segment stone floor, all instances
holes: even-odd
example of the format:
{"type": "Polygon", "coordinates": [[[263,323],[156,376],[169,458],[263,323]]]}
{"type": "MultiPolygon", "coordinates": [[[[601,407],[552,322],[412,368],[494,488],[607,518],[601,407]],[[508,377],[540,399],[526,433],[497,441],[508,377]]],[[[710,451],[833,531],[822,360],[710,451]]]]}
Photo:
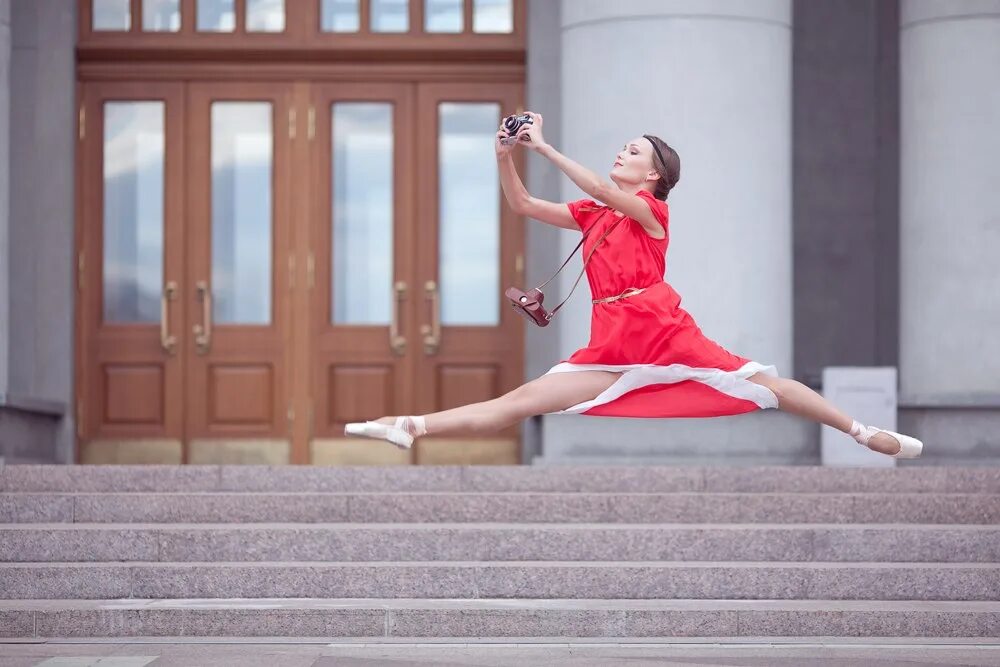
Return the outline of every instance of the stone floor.
{"type": "Polygon", "coordinates": [[[192,641],[184,638],[175,640],[155,640],[120,643],[109,641],[82,643],[0,643],[0,667],[256,667],[506,667],[540,665],[547,667],[604,667],[608,665],[706,667],[794,667],[805,666],[830,667],[928,667],[968,665],[981,666],[1000,665],[1000,643],[955,639],[897,640],[807,639],[778,644],[763,640],[726,643],[693,640],[681,643],[565,643],[536,641],[521,643],[469,642],[402,643],[312,643],[294,639],[270,642],[222,640],[192,641]]]}

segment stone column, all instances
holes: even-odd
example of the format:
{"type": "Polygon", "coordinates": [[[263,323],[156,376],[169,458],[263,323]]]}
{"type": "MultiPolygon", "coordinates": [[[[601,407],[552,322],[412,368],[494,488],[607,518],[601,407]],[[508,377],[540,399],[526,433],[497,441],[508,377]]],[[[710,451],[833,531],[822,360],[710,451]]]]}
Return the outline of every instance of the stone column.
{"type": "Polygon", "coordinates": [[[903,0],[901,7],[901,281],[900,364],[902,400],[926,403],[955,402],[990,394],[1000,399],[1000,270],[1000,37],[1000,0],[903,0]]]}
{"type": "Polygon", "coordinates": [[[9,352],[10,330],[9,305],[9,288],[11,280],[9,256],[9,233],[10,207],[9,203],[10,155],[10,144],[9,121],[10,113],[11,9],[10,0],[0,0],[0,405],[9,390],[9,352]]]}
{"type": "Polygon", "coordinates": [[[0,0],[4,83],[0,87],[3,147],[0,156],[3,187],[9,189],[0,213],[0,229],[6,240],[0,243],[0,348],[9,351],[3,359],[7,408],[0,418],[0,444],[11,460],[72,462],[73,450],[73,351],[75,282],[74,233],[74,154],[76,142],[75,67],[76,3],[63,0],[0,0]]]}
{"type": "MultiPolygon", "coordinates": [[[[557,148],[605,176],[625,141],[648,132],[660,136],[678,151],[682,165],[680,182],[670,197],[671,237],[666,276],[706,335],[739,355],[777,366],[782,375],[792,375],[791,98],[791,0],[564,0],[561,7],[561,105],[557,148]]],[[[706,420],[631,420],[548,416],[544,423],[544,460],[650,460],[662,463],[707,463],[718,461],[757,463],[815,463],[818,453],[816,433],[799,423],[770,414],[706,420]]],[[[556,320],[560,358],[587,343],[591,305],[586,287],[582,287],[556,320]]],[[[563,179],[562,200],[585,196],[567,179],[563,179]]],[[[560,235],[561,252],[568,253],[579,239],[575,233],[560,235]]],[[[576,272],[566,271],[558,290],[559,298],[567,293],[576,272]]]]}
{"type": "Polygon", "coordinates": [[[1000,464],[1000,348],[996,345],[1000,328],[1000,278],[998,266],[1000,235],[1000,0],[902,0],[900,20],[900,331],[900,425],[925,441],[927,462],[1000,464]]]}
{"type": "MultiPolygon", "coordinates": [[[[789,0],[761,0],[737,3],[720,0],[564,0],[562,7],[562,147],[566,154],[605,175],[623,143],[646,132],[660,136],[678,151],[682,163],[680,183],[670,196],[671,234],[666,276],[706,334],[739,355],[777,366],[782,375],[792,374],[791,101],[791,9],[789,0]]],[[[564,353],[586,344],[590,307],[585,290],[561,315],[560,342],[564,353]]],[[[563,186],[564,199],[576,199],[584,195],[568,179],[563,186]]],[[[571,250],[577,239],[566,235],[562,246],[571,250]]]]}

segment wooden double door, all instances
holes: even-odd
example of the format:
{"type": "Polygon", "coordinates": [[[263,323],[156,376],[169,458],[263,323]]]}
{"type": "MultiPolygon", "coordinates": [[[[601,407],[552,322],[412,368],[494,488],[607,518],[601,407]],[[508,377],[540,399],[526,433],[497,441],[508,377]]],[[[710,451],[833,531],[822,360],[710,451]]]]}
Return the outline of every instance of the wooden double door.
{"type": "Polygon", "coordinates": [[[388,82],[82,82],[78,158],[78,411],[79,461],[332,463],[452,462],[509,461],[518,457],[516,429],[484,444],[435,440],[404,453],[384,443],[343,439],[343,423],[395,414],[426,413],[496,396],[523,381],[523,324],[500,300],[503,287],[522,281],[523,223],[502,204],[492,140],[501,117],[522,106],[520,84],[388,82]]]}

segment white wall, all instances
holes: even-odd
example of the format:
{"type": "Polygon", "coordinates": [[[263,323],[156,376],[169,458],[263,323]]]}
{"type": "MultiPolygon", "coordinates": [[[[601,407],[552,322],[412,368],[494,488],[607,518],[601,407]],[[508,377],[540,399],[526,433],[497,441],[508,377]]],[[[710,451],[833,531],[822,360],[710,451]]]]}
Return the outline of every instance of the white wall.
{"type": "MultiPolygon", "coordinates": [[[[728,0],[564,0],[561,7],[561,78],[560,151],[605,175],[624,142],[645,133],[658,135],[678,150],[682,165],[680,182],[670,197],[671,237],[666,276],[706,334],[734,353],[767,364],[775,364],[783,375],[792,374],[791,99],[791,8],[789,0],[732,1],[728,0]]],[[[813,426],[787,420],[784,415],[756,415],[712,420],[630,420],[547,416],[544,430],[546,458],[585,457],[667,458],[696,461],[731,455],[750,461],[803,462],[818,452],[813,426]]],[[[588,342],[591,303],[585,283],[557,318],[558,356],[564,358],[588,342]]],[[[568,179],[563,179],[562,200],[574,200],[584,196],[568,179]]],[[[561,253],[568,253],[579,239],[575,233],[560,236],[561,253]]],[[[557,291],[559,300],[568,292],[576,272],[568,270],[557,291]]]]}
{"type": "MultiPolygon", "coordinates": [[[[562,19],[562,148],[568,155],[605,174],[623,142],[646,132],[660,136],[678,151],[682,165],[680,182],[670,197],[671,243],[667,258],[667,278],[706,334],[737,354],[777,367],[784,374],[791,374],[791,9],[788,0],[759,1],[565,0],[562,19]]],[[[565,354],[587,343],[590,307],[584,292],[561,314],[560,343],[565,354]]],[[[568,201],[582,194],[566,179],[562,193],[568,201]]],[[[578,239],[565,237],[562,245],[569,251],[578,239]]]]}
{"type": "Polygon", "coordinates": [[[10,164],[9,125],[10,103],[10,65],[11,59],[10,0],[0,0],[0,397],[8,393],[9,375],[9,297],[10,275],[9,252],[9,186],[10,164]]]}
{"type": "Polygon", "coordinates": [[[901,272],[900,375],[903,400],[982,404],[983,395],[1000,398],[1000,228],[1000,0],[903,0],[901,6],[901,272]]]}

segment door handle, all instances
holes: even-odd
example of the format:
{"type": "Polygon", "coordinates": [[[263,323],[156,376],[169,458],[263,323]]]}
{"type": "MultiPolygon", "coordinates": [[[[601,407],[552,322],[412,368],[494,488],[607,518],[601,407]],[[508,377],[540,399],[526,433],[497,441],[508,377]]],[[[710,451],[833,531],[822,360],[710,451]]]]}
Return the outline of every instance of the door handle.
{"type": "Polygon", "coordinates": [[[168,355],[173,356],[175,353],[176,342],[177,342],[176,336],[170,334],[169,315],[169,302],[175,300],[177,289],[177,283],[173,281],[168,281],[164,287],[161,297],[161,322],[160,338],[161,346],[168,355]]]}
{"type": "Polygon", "coordinates": [[[423,336],[424,349],[425,354],[429,356],[436,355],[439,351],[441,339],[440,306],[440,297],[437,282],[428,280],[425,284],[425,295],[431,306],[431,323],[422,325],[421,332],[423,336]]]}
{"type": "Polygon", "coordinates": [[[394,286],[392,317],[390,324],[389,339],[391,349],[396,356],[404,356],[406,347],[406,337],[399,334],[400,306],[406,300],[407,284],[402,281],[397,281],[394,286]]]}
{"type": "Polygon", "coordinates": [[[202,323],[194,325],[193,332],[195,337],[196,349],[198,353],[203,355],[208,352],[211,344],[212,328],[212,298],[210,289],[206,281],[198,281],[196,285],[197,298],[202,304],[202,323]]]}

